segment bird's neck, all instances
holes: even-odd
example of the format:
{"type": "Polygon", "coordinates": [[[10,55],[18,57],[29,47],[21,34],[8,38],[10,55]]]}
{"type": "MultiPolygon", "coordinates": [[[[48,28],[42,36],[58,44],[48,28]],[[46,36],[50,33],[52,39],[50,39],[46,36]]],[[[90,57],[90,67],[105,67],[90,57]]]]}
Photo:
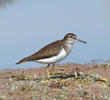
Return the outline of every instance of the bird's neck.
{"type": "Polygon", "coordinates": [[[67,54],[69,54],[72,49],[72,45],[74,44],[67,41],[63,41],[63,46],[67,54]]]}

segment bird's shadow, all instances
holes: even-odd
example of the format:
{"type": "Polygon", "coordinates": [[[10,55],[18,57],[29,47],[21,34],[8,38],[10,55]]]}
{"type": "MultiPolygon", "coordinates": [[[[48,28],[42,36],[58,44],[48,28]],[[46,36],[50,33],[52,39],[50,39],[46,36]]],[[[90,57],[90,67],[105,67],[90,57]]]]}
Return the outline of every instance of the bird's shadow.
{"type": "MultiPolygon", "coordinates": [[[[58,75],[51,77],[50,78],[50,79],[46,77],[41,78],[37,79],[32,79],[35,81],[50,80],[57,79],[63,79],[76,78],[75,74],[70,74],[68,75],[63,75],[65,76],[62,75],[58,76],[60,75],[56,76],[58,75]]],[[[79,76],[82,74],[78,73],[76,74],[79,76]]]]}
{"type": "Polygon", "coordinates": [[[66,79],[75,77],[75,75],[73,74],[69,74],[71,75],[66,75],[62,76],[64,75],[58,76],[54,76],[50,78],[52,79],[66,79]]]}

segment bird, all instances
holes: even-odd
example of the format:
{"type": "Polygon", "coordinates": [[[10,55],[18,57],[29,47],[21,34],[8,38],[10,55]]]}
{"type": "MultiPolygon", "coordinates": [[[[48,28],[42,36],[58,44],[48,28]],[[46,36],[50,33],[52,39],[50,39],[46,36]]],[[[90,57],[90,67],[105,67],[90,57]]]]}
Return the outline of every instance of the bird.
{"type": "Polygon", "coordinates": [[[37,62],[43,64],[47,64],[47,77],[50,78],[49,66],[52,64],[53,66],[53,70],[55,65],[58,61],[59,62],[67,57],[70,53],[72,49],[73,44],[76,42],[88,43],[82,40],[78,39],[75,33],[67,33],[62,40],[58,40],[49,44],[45,46],[35,53],[29,56],[24,58],[25,59],[22,59],[18,62],[15,64],[19,64],[21,63],[30,61],[33,62],[37,62]]]}

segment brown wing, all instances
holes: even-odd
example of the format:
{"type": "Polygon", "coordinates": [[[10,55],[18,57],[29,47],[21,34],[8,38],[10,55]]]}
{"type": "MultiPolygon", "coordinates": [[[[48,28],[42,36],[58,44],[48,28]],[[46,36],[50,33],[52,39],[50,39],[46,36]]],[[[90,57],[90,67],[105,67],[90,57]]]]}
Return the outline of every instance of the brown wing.
{"type": "Polygon", "coordinates": [[[17,64],[27,61],[32,61],[41,59],[46,58],[48,58],[52,56],[56,56],[60,51],[62,43],[62,42],[63,41],[59,40],[54,42],[50,44],[49,44],[43,48],[39,50],[39,51],[34,54],[19,61],[17,64]]]}

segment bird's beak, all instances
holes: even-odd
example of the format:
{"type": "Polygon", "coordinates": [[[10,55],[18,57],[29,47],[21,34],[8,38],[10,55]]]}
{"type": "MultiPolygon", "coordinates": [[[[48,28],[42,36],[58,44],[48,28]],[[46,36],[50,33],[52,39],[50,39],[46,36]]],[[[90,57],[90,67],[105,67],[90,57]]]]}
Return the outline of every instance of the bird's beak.
{"type": "Polygon", "coordinates": [[[88,43],[82,40],[78,39],[76,40],[79,42],[81,42],[86,44],[88,43]]]}

